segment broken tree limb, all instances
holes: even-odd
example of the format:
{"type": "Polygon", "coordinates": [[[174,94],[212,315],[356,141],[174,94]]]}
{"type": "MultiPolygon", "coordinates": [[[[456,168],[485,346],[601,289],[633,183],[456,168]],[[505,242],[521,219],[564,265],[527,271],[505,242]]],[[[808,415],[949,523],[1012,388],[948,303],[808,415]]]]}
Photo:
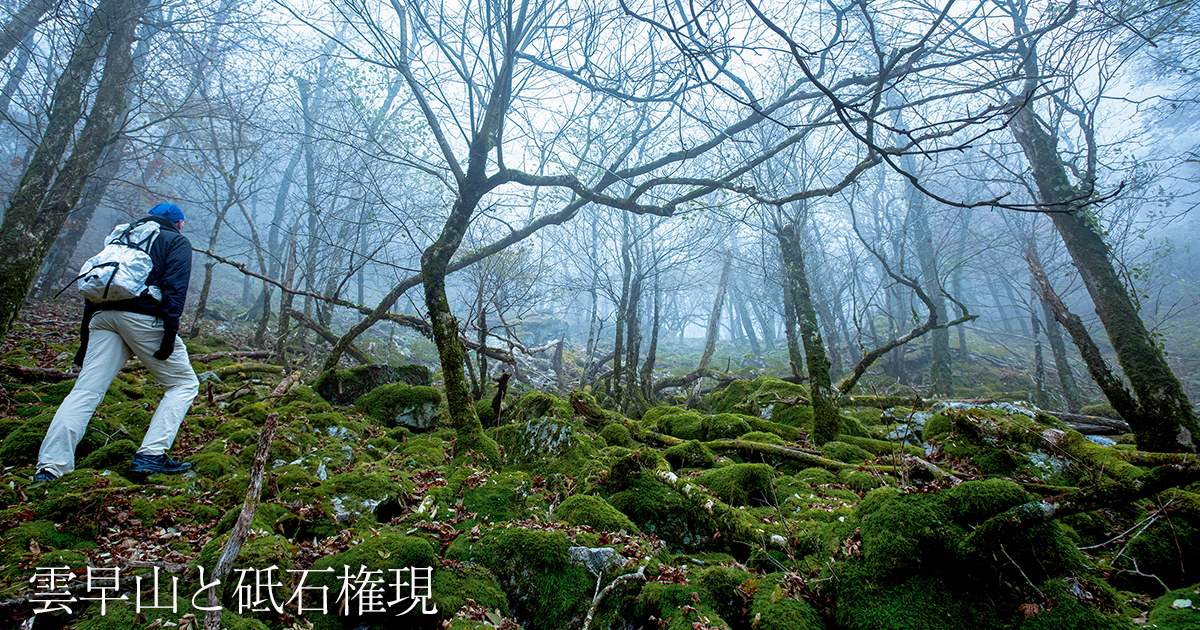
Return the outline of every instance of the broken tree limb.
{"type": "MultiPolygon", "coordinates": [[[[310,317],[301,312],[294,309],[289,309],[288,314],[302,325],[317,333],[322,339],[331,344],[337,344],[338,337],[310,317]]],[[[367,354],[356,346],[352,344],[347,348],[347,352],[356,361],[362,365],[370,365],[374,362],[367,354]]]]}
{"type": "Polygon", "coordinates": [[[1141,477],[1134,479],[1122,479],[1081,489],[1075,492],[1028,502],[1010,509],[987,520],[969,535],[962,543],[962,549],[968,553],[981,555],[992,549],[1005,533],[1029,528],[1068,516],[1107,508],[1124,506],[1172,488],[1181,487],[1200,480],[1200,459],[1192,457],[1183,462],[1160,466],[1141,477]]]}
{"type": "Polygon", "coordinates": [[[258,506],[266,460],[273,440],[278,419],[278,412],[273,412],[267,416],[259,438],[256,451],[250,467],[250,480],[242,509],[232,529],[212,575],[214,585],[208,588],[208,608],[204,620],[204,630],[219,630],[222,608],[220,602],[220,595],[215,585],[225,582],[248,535],[250,526],[258,506]]]}
{"type": "Polygon", "coordinates": [[[18,366],[20,365],[0,365],[0,369],[13,374],[39,381],[53,381],[58,382],[75,379],[79,374],[69,372],[65,372],[49,368],[18,366]]]}
{"type": "Polygon", "coordinates": [[[224,379],[232,375],[242,373],[283,373],[283,366],[255,363],[239,363],[232,365],[219,368],[211,371],[219,378],[224,379]]]}
{"type": "Polygon", "coordinates": [[[273,353],[267,350],[255,350],[251,351],[240,351],[222,352],[190,356],[189,359],[194,362],[208,362],[220,359],[230,358],[245,359],[266,359],[271,357],[273,353]]]}
{"type": "Polygon", "coordinates": [[[713,452],[726,451],[737,451],[743,453],[755,453],[798,462],[810,466],[823,468],[834,471],[865,468],[878,472],[891,473],[897,473],[896,466],[882,466],[853,464],[831,459],[817,455],[795,448],[785,446],[742,440],[717,440],[700,443],[713,452]]]}
{"type": "Polygon", "coordinates": [[[1128,424],[1122,420],[1098,416],[1091,416],[1065,412],[1052,412],[1052,414],[1068,424],[1075,425],[1088,425],[1109,428],[1120,434],[1131,432],[1128,424]]]}
{"type": "Polygon", "coordinates": [[[296,371],[281,381],[279,385],[274,389],[270,395],[271,398],[279,398],[288,392],[291,388],[299,383],[301,376],[301,371],[296,371]]]}

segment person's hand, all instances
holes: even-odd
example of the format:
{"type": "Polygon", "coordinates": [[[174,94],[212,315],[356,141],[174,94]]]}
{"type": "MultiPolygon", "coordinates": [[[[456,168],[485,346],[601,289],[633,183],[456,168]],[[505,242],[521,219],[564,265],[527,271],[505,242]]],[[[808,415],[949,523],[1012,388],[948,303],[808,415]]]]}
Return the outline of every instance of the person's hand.
{"type": "Polygon", "coordinates": [[[82,367],[86,353],[86,344],[82,344],[74,357],[73,362],[76,366],[82,367]]]}
{"type": "Polygon", "coordinates": [[[169,331],[164,334],[160,347],[153,355],[157,360],[167,360],[173,352],[176,338],[174,331],[169,331]]]}

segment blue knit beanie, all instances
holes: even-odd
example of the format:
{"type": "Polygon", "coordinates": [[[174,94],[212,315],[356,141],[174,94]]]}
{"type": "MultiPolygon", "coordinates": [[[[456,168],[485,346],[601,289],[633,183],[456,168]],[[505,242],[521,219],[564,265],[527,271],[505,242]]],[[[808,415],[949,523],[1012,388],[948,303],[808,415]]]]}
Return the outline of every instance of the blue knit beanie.
{"type": "Polygon", "coordinates": [[[160,203],[154,207],[149,211],[149,215],[160,216],[174,222],[185,221],[185,217],[183,212],[177,205],[170,203],[160,203]]]}

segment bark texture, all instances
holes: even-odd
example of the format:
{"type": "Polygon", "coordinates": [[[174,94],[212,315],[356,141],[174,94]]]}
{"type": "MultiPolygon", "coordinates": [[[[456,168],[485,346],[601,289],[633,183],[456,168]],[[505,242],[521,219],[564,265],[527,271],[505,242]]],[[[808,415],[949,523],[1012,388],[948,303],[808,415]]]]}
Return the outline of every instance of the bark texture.
{"type": "Polygon", "coordinates": [[[1057,150],[1055,139],[1043,129],[1031,110],[1022,107],[1008,125],[1028,160],[1041,200],[1051,212],[1050,216],[1083,280],[1142,413],[1135,418],[1127,417],[1141,449],[1165,452],[1196,452],[1195,438],[1200,427],[1180,382],[1168,365],[1160,349],[1149,334],[1109,256],[1109,252],[1080,190],[1072,185],[1057,150]]]}

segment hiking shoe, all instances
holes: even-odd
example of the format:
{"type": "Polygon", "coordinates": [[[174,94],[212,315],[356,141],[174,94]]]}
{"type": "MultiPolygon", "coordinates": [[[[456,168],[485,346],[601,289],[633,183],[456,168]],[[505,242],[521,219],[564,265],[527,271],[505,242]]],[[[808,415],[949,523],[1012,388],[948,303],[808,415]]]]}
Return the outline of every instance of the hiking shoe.
{"type": "Polygon", "coordinates": [[[134,453],[131,468],[131,473],[148,474],[181,474],[191,469],[193,464],[185,462],[178,462],[170,459],[166,454],[154,455],[147,455],[140,453],[134,453]]]}
{"type": "Polygon", "coordinates": [[[59,477],[47,469],[41,469],[33,476],[33,483],[38,483],[51,481],[59,477]]]}

